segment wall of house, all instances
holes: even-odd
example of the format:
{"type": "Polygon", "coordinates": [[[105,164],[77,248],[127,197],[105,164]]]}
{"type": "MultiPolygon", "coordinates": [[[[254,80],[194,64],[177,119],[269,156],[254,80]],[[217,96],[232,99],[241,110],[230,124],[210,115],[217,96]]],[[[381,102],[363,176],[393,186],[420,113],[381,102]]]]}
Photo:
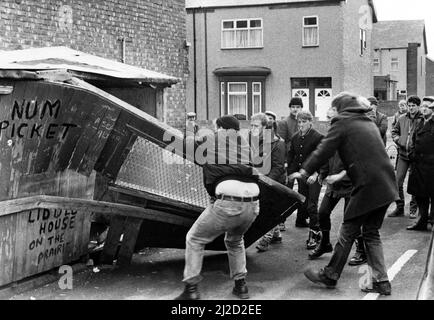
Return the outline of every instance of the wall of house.
{"type": "Polygon", "coordinates": [[[374,88],[372,70],[372,12],[363,9],[369,9],[368,0],[352,0],[341,3],[343,14],[343,54],[344,76],[344,83],[343,90],[353,92],[365,96],[372,96],[374,88]],[[367,31],[367,47],[362,56],[360,50],[360,31],[361,27],[367,31]],[[365,20],[364,16],[368,11],[370,15],[365,20]]]}
{"type": "Polygon", "coordinates": [[[417,69],[417,81],[418,83],[417,94],[420,98],[426,95],[426,58],[425,49],[426,51],[424,44],[420,44],[422,45],[418,48],[418,53],[417,62],[418,60],[417,69]]]}
{"type": "Polygon", "coordinates": [[[426,60],[426,95],[433,96],[434,96],[434,61],[428,58],[426,60]]]}
{"type": "Polygon", "coordinates": [[[164,118],[168,124],[178,127],[184,126],[185,117],[186,83],[188,68],[187,51],[184,44],[186,37],[185,14],[185,0],[115,0],[101,1],[67,0],[58,1],[50,0],[41,1],[25,0],[2,0],[0,4],[0,50],[12,50],[51,46],[65,46],[113,60],[121,61],[122,55],[121,37],[126,38],[126,63],[174,76],[183,80],[179,83],[165,90],[165,107],[164,118]]]}
{"type": "MultiPolygon", "coordinates": [[[[212,73],[216,68],[227,67],[256,66],[271,68],[271,74],[267,77],[265,89],[266,101],[266,109],[274,111],[280,118],[288,115],[288,104],[291,97],[291,77],[332,77],[333,87],[333,92],[341,92],[344,86],[343,81],[342,48],[342,20],[341,9],[339,5],[300,7],[282,7],[271,9],[267,7],[232,8],[219,8],[207,13],[196,13],[196,37],[197,103],[198,119],[206,119],[206,78],[205,43],[207,43],[208,97],[209,119],[220,117],[220,92],[218,78],[212,73]],[[223,19],[242,19],[245,18],[263,18],[263,31],[264,47],[260,49],[247,49],[229,50],[221,49],[221,25],[223,19]],[[320,42],[319,47],[307,48],[302,48],[302,30],[303,16],[319,15],[319,24],[320,42]],[[208,39],[205,41],[205,14],[207,22],[208,39]]],[[[192,47],[189,52],[190,62],[190,73],[187,83],[187,105],[190,110],[194,104],[194,60],[192,47]]],[[[190,11],[187,16],[188,41],[194,44],[193,33],[193,15],[190,11]]]]}
{"type": "Polygon", "coordinates": [[[397,86],[397,90],[407,90],[407,49],[385,49],[374,52],[372,59],[376,58],[380,58],[380,72],[373,72],[374,76],[383,76],[390,75],[392,80],[398,81],[397,86]],[[399,66],[398,71],[393,71],[391,67],[391,60],[393,56],[393,58],[397,57],[399,60],[399,66]]]}

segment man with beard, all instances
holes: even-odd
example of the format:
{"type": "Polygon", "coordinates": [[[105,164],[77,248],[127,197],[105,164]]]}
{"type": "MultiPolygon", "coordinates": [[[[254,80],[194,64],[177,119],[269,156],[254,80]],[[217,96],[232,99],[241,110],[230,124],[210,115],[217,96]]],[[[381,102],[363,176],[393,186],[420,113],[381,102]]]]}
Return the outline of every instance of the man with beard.
{"type": "Polygon", "coordinates": [[[362,235],[365,241],[368,264],[372,273],[372,287],[360,288],[365,292],[374,292],[384,295],[391,295],[391,286],[389,281],[385,264],[382,244],[379,231],[381,227],[387,210],[391,203],[398,199],[398,194],[393,167],[385,150],[383,141],[374,122],[365,115],[371,110],[366,104],[365,98],[349,93],[342,93],[333,99],[332,106],[338,110],[339,114],[332,122],[330,129],[321,143],[304,164],[299,172],[293,175],[293,178],[307,178],[329,160],[337,151],[352,182],[354,188],[344,214],[344,220],[339,231],[338,240],[330,261],[326,267],[320,270],[309,269],[305,271],[305,276],[312,282],[325,285],[330,288],[334,288],[337,284],[350,253],[353,242],[362,228],[362,235]]]}

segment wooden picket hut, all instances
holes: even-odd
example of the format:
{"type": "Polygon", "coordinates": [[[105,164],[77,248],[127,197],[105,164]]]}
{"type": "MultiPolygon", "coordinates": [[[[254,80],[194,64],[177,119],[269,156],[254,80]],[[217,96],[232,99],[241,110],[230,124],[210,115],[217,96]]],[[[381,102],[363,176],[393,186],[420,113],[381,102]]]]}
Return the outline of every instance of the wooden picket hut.
{"type": "MultiPolygon", "coordinates": [[[[163,89],[177,83],[176,78],[62,48],[35,51],[0,53],[0,119],[0,287],[75,261],[87,255],[91,226],[105,223],[109,228],[103,251],[103,262],[127,265],[135,251],[148,247],[184,248],[186,233],[208,203],[208,196],[202,184],[202,169],[187,152],[172,152],[169,146],[184,146],[184,138],[180,132],[156,119],[161,111],[163,89]]],[[[245,245],[249,246],[296,210],[303,197],[270,179],[261,178],[261,213],[245,236],[245,245]]],[[[222,236],[208,246],[208,250],[225,250],[224,240],[222,236]]]]}

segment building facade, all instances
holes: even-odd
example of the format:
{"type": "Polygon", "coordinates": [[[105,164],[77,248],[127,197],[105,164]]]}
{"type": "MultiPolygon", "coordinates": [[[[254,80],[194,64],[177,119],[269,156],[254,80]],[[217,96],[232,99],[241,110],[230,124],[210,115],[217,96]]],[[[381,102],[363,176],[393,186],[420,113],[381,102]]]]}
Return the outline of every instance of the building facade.
{"type": "Polygon", "coordinates": [[[162,119],[170,125],[181,128],[185,125],[186,81],[188,70],[188,49],[186,45],[185,0],[172,0],[168,1],[158,0],[122,0],[100,1],[66,0],[61,1],[47,0],[43,1],[27,0],[2,0],[0,4],[0,50],[12,50],[56,46],[64,46],[91,54],[166,74],[180,79],[179,83],[165,90],[162,119]]]}
{"type": "Polygon", "coordinates": [[[336,1],[323,0],[311,1],[288,1],[246,0],[238,1],[236,6],[233,1],[191,0],[187,2],[187,33],[188,41],[191,45],[189,53],[190,69],[187,85],[187,108],[197,113],[199,119],[211,120],[223,114],[243,114],[248,118],[256,112],[268,110],[274,111],[280,119],[288,115],[288,104],[292,96],[298,96],[303,99],[305,108],[311,111],[319,120],[325,120],[326,112],[334,95],[342,91],[350,91],[363,95],[373,95],[373,80],[371,66],[371,39],[372,23],[376,21],[375,9],[369,0],[336,1]]]}
{"type": "Polygon", "coordinates": [[[431,58],[427,58],[426,63],[426,95],[430,96],[434,96],[434,62],[431,58]]]}
{"type": "Polygon", "coordinates": [[[375,96],[381,100],[395,100],[404,99],[410,95],[424,96],[426,89],[426,60],[428,52],[425,29],[425,24],[423,20],[401,20],[397,21],[380,21],[374,25],[373,34],[373,69],[375,80],[375,96]]]}

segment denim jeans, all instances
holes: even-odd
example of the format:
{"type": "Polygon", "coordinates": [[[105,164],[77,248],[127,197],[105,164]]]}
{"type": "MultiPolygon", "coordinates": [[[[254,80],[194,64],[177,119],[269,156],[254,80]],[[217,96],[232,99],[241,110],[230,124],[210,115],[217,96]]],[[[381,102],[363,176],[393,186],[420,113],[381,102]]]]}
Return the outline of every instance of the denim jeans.
{"type": "Polygon", "coordinates": [[[318,228],[318,203],[319,197],[321,190],[321,185],[317,182],[311,185],[309,185],[306,181],[299,179],[301,180],[297,180],[298,184],[298,192],[307,198],[306,199],[302,206],[298,209],[296,221],[302,221],[309,218],[309,225],[310,229],[317,230],[318,228]]]}
{"type": "MultiPolygon", "coordinates": [[[[406,160],[399,158],[398,157],[397,163],[396,176],[398,187],[400,200],[396,201],[397,207],[399,209],[403,209],[405,205],[404,189],[403,187],[405,179],[405,178],[410,167],[410,162],[406,160]]],[[[410,212],[414,212],[414,214],[417,210],[417,203],[414,196],[411,196],[410,208],[410,212]]]]}
{"type": "Polygon", "coordinates": [[[195,222],[187,234],[186,243],[184,277],[183,282],[190,284],[198,284],[202,279],[201,272],[205,245],[215,240],[216,238],[225,233],[225,243],[227,250],[231,278],[237,280],[245,278],[247,274],[246,263],[246,256],[243,235],[249,228],[259,214],[259,201],[251,202],[239,202],[223,200],[217,200],[208,206],[195,222]]]}
{"type": "Polygon", "coordinates": [[[331,259],[329,263],[324,269],[326,276],[331,279],[338,280],[346,263],[354,241],[360,233],[360,228],[362,228],[362,234],[365,246],[368,264],[372,270],[372,277],[374,282],[388,281],[387,271],[385,264],[382,244],[379,231],[382,225],[388,206],[375,210],[362,216],[348,221],[344,221],[339,232],[338,240],[331,259]]]}

